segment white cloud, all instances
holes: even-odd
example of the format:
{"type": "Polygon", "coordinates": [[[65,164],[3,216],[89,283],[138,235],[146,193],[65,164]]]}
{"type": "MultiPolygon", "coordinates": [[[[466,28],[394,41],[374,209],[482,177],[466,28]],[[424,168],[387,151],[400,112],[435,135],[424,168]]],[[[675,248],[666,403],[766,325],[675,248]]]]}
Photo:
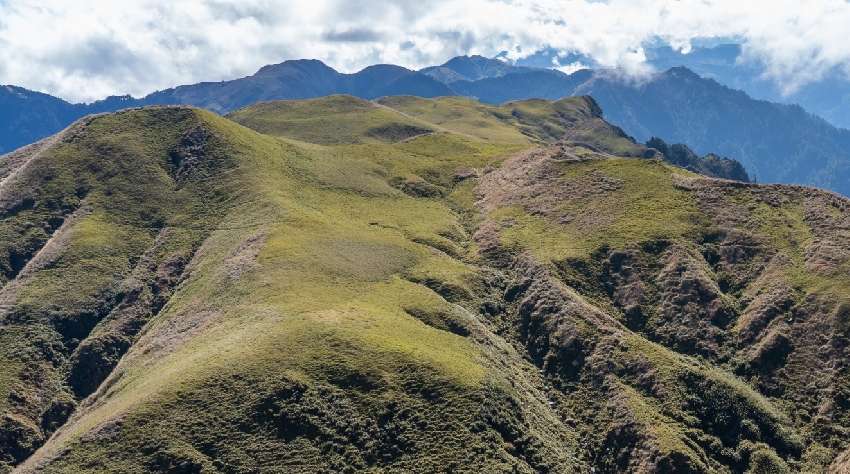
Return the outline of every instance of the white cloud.
{"type": "Polygon", "coordinates": [[[376,62],[394,63],[416,68],[442,62],[456,54],[479,54],[493,56],[505,50],[513,60],[545,47],[584,53],[602,65],[637,73],[646,72],[644,44],[659,38],[686,52],[695,38],[736,37],[744,43],[744,60],[763,63],[765,74],[789,92],[835,68],[850,70],[850,45],[845,38],[850,19],[850,4],[843,0],[744,0],[462,0],[169,0],[90,0],[82,3],[65,0],[0,0],[0,81],[52,93],[71,100],[92,100],[110,94],[142,94],[178,84],[227,79],[250,74],[263,65],[295,58],[318,58],[343,71],[352,71],[376,62]]]}
{"type": "Polygon", "coordinates": [[[576,61],[566,64],[562,64],[556,61],[553,61],[553,68],[565,73],[566,74],[571,74],[580,70],[589,69],[589,66],[584,64],[580,61],[576,61]]]}

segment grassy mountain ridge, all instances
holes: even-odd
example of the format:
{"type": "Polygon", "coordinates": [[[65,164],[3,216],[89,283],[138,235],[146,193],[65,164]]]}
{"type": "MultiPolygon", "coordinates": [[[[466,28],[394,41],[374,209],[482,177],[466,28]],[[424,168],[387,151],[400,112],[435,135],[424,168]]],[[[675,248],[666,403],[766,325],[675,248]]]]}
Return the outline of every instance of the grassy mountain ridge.
{"type": "MultiPolygon", "coordinates": [[[[439,296],[428,285],[442,285],[462,302],[478,283],[471,266],[449,254],[464,255],[456,241],[465,233],[444,203],[416,200],[391,186],[370,159],[383,150],[385,166],[403,166],[396,174],[406,179],[418,171],[398,163],[398,151],[377,144],[342,158],[330,151],[267,138],[210,115],[183,109],[165,109],[169,113],[199,116],[200,143],[185,143],[184,138],[157,140],[180,156],[193,150],[206,154],[213,136],[234,161],[233,167],[221,170],[227,182],[241,183],[224,216],[198,219],[203,223],[222,222],[185,259],[184,272],[178,272],[172,296],[140,334],[99,393],[83,403],[52,443],[72,447],[65,457],[46,447],[43,460],[57,471],[87,468],[172,470],[181,464],[225,470],[248,465],[272,468],[324,465],[338,469],[381,464],[401,469],[432,466],[468,457],[499,471],[514,463],[483,417],[479,430],[459,429],[489,412],[507,409],[486,400],[528,407],[529,415],[512,411],[509,419],[498,418],[522,432],[523,416],[546,416],[539,397],[514,402],[523,393],[510,388],[505,373],[488,369],[488,357],[519,366],[521,359],[509,352],[488,356],[468,340],[440,327],[464,334],[467,312],[439,296]],[[199,430],[186,447],[185,424],[209,423],[211,431],[199,430]],[[236,419],[258,419],[248,434],[235,431],[236,419]],[[125,464],[100,465],[120,452],[125,464]],[[119,427],[98,434],[117,418],[119,427]]],[[[484,164],[505,151],[498,147],[476,143],[460,136],[423,137],[419,143],[405,143],[431,177],[440,169],[440,161],[428,166],[427,149],[437,147],[442,162],[453,149],[469,164],[484,164]]],[[[547,459],[520,462],[572,466],[568,432],[554,420],[527,442],[547,459]]],[[[118,114],[132,120],[145,120],[157,108],[118,114]]],[[[95,335],[108,331],[114,310],[98,323],[95,335]]],[[[221,177],[205,175],[201,182],[221,182],[221,177]]],[[[72,387],[77,383],[73,370],[66,374],[72,387]]],[[[14,418],[24,424],[27,415],[16,412],[14,418]]],[[[26,440],[38,444],[38,429],[26,440]]],[[[104,344],[107,354],[121,351],[104,344]]],[[[32,405],[48,398],[32,397],[32,405]]],[[[41,455],[29,460],[36,467],[41,455]]]]}
{"type": "MultiPolygon", "coordinates": [[[[642,142],[658,136],[672,143],[684,143],[700,155],[715,154],[739,160],[750,175],[763,182],[793,183],[827,188],[847,195],[850,132],[838,128],[796,106],[754,100],[741,91],[732,90],[679,66],[640,80],[625,79],[617,71],[581,70],[569,75],[558,70],[516,66],[494,59],[460,56],[440,66],[413,71],[394,65],[374,65],[352,74],[343,74],[317,60],[294,60],[263,67],[253,75],[232,80],[185,85],[153,93],[141,98],[113,97],[89,105],[69,104],[54,98],[43,104],[34,99],[24,101],[0,89],[0,100],[9,95],[8,123],[14,125],[4,132],[0,129],[0,151],[8,151],[57,131],[82,115],[149,105],[183,104],[202,107],[220,114],[226,114],[259,102],[283,99],[305,99],[337,94],[346,94],[372,100],[380,97],[410,95],[424,97],[465,96],[495,105],[526,99],[558,100],[565,97],[592,95],[607,113],[608,120],[642,142]]],[[[25,96],[42,96],[23,90],[25,96]]]]}
{"type": "Polygon", "coordinates": [[[85,119],[57,137],[9,159],[0,189],[3,272],[0,368],[0,460],[25,472],[314,472],[318,471],[463,472],[744,472],[818,471],[838,459],[850,422],[848,415],[846,272],[850,256],[850,210],[846,199],[806,188],[750,185],[706,178],[662,162],[602,119],[594,101],[584,98],[487,106],[467,99],[398,97],[369,102],[343,95],[313,100],[258,104],[223,118],[191,107],[145,108],[85,119]]]}
{"type": "Polygon", "coordinates": [[[279,64],[264,66],[253,75],[228,81],[208,82],[180,86],[155,92],[139,99],[129,96],[111,97],[88,104],[71,104],[58,98],[12,86],[0,86],[0,102],[3,106],[0,117],[6,128],[0,130],[0,152],[8,152],[57,132],[85,115],[152,105],[188,105],[200,107],[222,114],[259,102],[269,100],[313,98],[334,94],[349,94],[370,99],[388,95],[411,94],[426,97],[452,95],[451,89],[429,76],[394,65],[375,65],[353,74],[340,73],[317,60],[291,60],[279,64]]]}
{"type": "MultiPolygon", "coordinates": [[[[473,97],[489,104],[533,98],[555,100],[568,96],[590,95],[601,105],[608,121],[621,127],[630,135],[643,143],[653,137],[685,144],[701,155],[713,153],[734,158],[742,163],[750,175],[764,182],[791,183],[822,187],[848,195],[848,163],[847,148],[850,132],[832,125],[797,106],[752,99],[744,92],[727,87],[713,80],[701,77],[685,67],[665,67],[663,71],[648,77],[631,80],[616,71],[596,70],[581,70],[569,75],[557,71],[515,66],[505,70],[499,68],[500,60],[489,60],[496,73],[473,80],[446,81],[458,94],[473,97]]],[[[441,67],[451,69],[455,63],[450,61],[441,67]]]]}

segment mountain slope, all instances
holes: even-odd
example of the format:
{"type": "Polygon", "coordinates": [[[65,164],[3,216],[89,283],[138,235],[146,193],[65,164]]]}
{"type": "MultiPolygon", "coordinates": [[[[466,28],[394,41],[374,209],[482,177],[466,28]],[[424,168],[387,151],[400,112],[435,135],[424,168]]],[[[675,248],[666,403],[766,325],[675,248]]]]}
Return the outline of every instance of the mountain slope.
{"type": "Polygon", "coordinates": [[[389,95],[408,94],[429,97],[453,94],[447,86],[423,74],[394,65],[374,65],[353,74],[342,74],[316,60],[297,60],[263,67],[254,75],[239,79],[217,83],[204,83],[179,87],[154,93],[136,101],[135,105],[166,104],[183,104],[201,107],[220,113],[226,113],[261,101],[285,99],[298,99],[318,97],[334,94],[349,94],[368,99],[389,95]]]}
{"type": "Polygon", "coordinates": [[[643,141],[655,136],[687,144],[699,153],[713,152],[736,158],[760,181],[807,184],[831,189],[850,195],[850,156],[847,151],[850,144],[850,131],[838,129],[797,107],[752,100],[742,92],[729,89],[713,81],[704,79],[684,68],[675,68],[642,85],[632,86],[615,79],[596,78],[577,88],[576,93],[593,95],[606,112],[608,119],[621,126],[630,134],[643,141]]]}
{"type": "Polygon", "coordinates": [[[846,362],[827,368],[846,356],[847,262],[848,226],[847,201],[828,194],[793,188],[743,186],[693,177],[658,165],[629,160],[589,161],[567,148],[512,159],[482,181],[483,205],[491,219],[477,233],[484,252],[518,273],[508,290],[515,308],[507,313],[517,338],[565,395],[561,403],[581,419],[596,447],[594,463],[602,472],[816,472],[841,450],[847,430],[824,420],[847,420],[848,383],[846,362]]]}
{"type": "Polygon", "coordinates": [[[10,277],[4,335],[18,342],[3,347],[4,429],[0,449],[6,462],[20,462],[80,404],[47,446],[24,468],[75,473],[82,469],[137,470],[349,470],[380,466],[405,471],[472,462],[493,471],[569,470],[577,464],[574,435],[547,410],[536,372],[526,370],[520,355],[484,331],[465,307],[477,308],[474,290],[488,283],[464,258],[467,234],[447,201],[415,198],[396,188],[422,174],[450,185],[457,164],[480,167],[517,146],[486,145],[446,133],[396,145],[346,146],[338,149],[280,141],[206,113],[184,107],[130,111],[82,122],[56,141],[18,161],[26,163],[3,188],[8,193],[34,190],[22,216],[7,210],[7,224],[16,231],[29,221],[40,228],[56,221],[60,232],[47,230],[28,246],[35,253],[8,259],[36,263],[10,277]],[[42,175],[54,167],[94,184],[91,192],[78,192],[74,179],[42,175]],[[500,432],[523,433],[521,450],[508,450],[500,432]],[[70,207],[58,206],[64,221],[42,213],[70,200],[70,207]],[[143,176],[115,172],[121,165],[136,167],[143,176]],[[80,282],[80,289],[60,285],[70,279],[80,282]],[[89,174],[103,167],[106,176],[89,174]]]}
{"type": "Polygon", "coordinates": [[[378,107],[371,103],[351,96],[337,95],[316,100],[296,101],[274,101],[262,103],[232,112],[228,117],[263,134],[289,138],[307,142],[327,145],[396,142],[436,132],[438,128],[427,122],[419,121],[388,108],[378,107]]]}
{"type": "Polygon", "coordinates": [[[367,99],[401,95],[428,97],[460,95],[495,104],[534,98],[553,100],[576,95],[593,95],[606,111],[609,121],[643,142],[654,136],[676,143],[684,143],[700,155],[713,153],[739,160],[750,174],[760,181],[814,185],[850,195],[850,147],[850,132],[835,128],[797,107],[753,100],[741,92],[729,89],[682,68],[675,68],[638,83],[626,81],[606,71],[582,70],[570,75],[555,70],[512,66],[502,61],[477,57],[458,57],[441,66],[417,72],[390,65],[371,66],[355,74],[342,74],[316,60],[288,61],[262,68],[254,75],[236,80],[183,86],[154,93],[144,98],[113,97],[88,105],[72,105],[27,91],[12,94],[6,122],[11,128],[0,136],[0,146],[13,147],[55,132],[82,115],[155,104],[188,104],[225,114],[258,102],[281,99],[301,99],[337,94],[348,94],[367,99]],[[45,105],[34,108],[19,99],[19,95],[41,98],[45,105]]]}
{"type": "Polygon", "coordinates": [[[498,77],[487,78],[475,81],[459,81],[451,84],[452,88],[462,95],[474,97],[482,101],[495,104],[515,100],[520,100],[532,98],[555,100],[572,95],[574,90],[591,77],[593,73],[588,70],[579,71],[569,76],[556,70],[532,70],[523,72],[517,72],[498,77]]]}
{"type": "Polygon", "coordinates": [[[659,70],[666,70],[672,67],[684,66],[704,77],[713,79],[724,85],[741,90],[758,99],[788,104],[799,104],[807,110],[827,120],[836,127],[850,128],[850,116],[847,112],[850,101],[850,85],[844,72],[837,68],[825,72],[824,76],[793,91],[783,91],[781,85],[765,76],[763,65],[740,60],[742,55],[742,46],[737,44],[722,44],[695,48],[685,55],[668,47],[652,48],[647,51],[648,61],[659,70]]]}
{"type": "MultiPolygon", "coordinates": [[[[813,114],[823,118],[837,128],[850,128],[850,116],[847,112],[850,104],[850,83],[845,72],[838,68],[824,71],[822,76],[793,90],[785,89],[789,83],[772,79],[766,72],[765,65],[752,57],[744,57],[742,44],[708,42],[701,44],[698,40],[684,53],[667,45],[645,48],[646,63],[657,71],[666,71],[671,68],[684,67],[707,79],[712,79],[725,86],[743,91],[753,98],[784,104],[797,104],[813,114]]],[[[555,64],[579,64],[591,70],[603,67],[590,57],[577,53],[571,53],[564,57],[564,52],[547,47],[526,58],[512,62],[517,67],[537,67],[550,68],[555,64]]]]}
{"type": "MultiPolygon", "coordinates": [[[[396,81],[397,72],[383,71],[379,74],[368,69],[360,73],[373,87],[338,86],[328,93],[347,93],[371,99],[385,95],[418,95],[428,97],[447,95],[465,95],[493,104],[536,98],[553,100],[572,95],[593,95],[606,112],[609,121],[622,127],[625,132],[643,142],[656,135],[670,142],[684,143],[702,155],[713,153],[734,158],[742,163],[750,175],[761,181],[813,185],[850,195],[850,132],[836,128],[796,107],[754,100],[744,94],[698,76],[684,68],[673,68],[642,83],[626,82],[615,76],[585,70],[569,75],[557,71],[509,66],[500,61],[460,57],[441,67],[456,74],[451,79],[441,78],[447,84],[442,88],[424,74],[408,74],[396,81]],[[380,82],[375,76],[385,77],[388,84],[380,82]]],[[[203,100],[183,99],[193,105],[220,107],[217,103],[203,100]]],[[[267,93],[263,98],[287,98],[287,94],[267,93]]],[[[435,77],[441,77],[430,69],[422,71],[435,77]]],[[[223,110],[235,108],[237,103],[229,103],[223,110]]],[[[246,98],[237,102],[242,105],[249,103],[246,98]]]]}
{"type": "Polygon", "coordinates": [[[569,76],[556,71],[518,68],[507,74],[473,81],[457,80],[449,85],[460,94],[473,97],[488,103],[497,103],[534,98],[556,99],[568,96],[592,95],[605,111],[607,120],[623,128],[625,132],[642,142],[657,136],[671,142],[685,143],[701,155],[713,153],[734,158],[742,163],[750,175],[763,182],[804,184],[830,189],[850,196],[850,131],[836,128],[799,107],[755,100],[743,93],[723,86],[712,80],[703,78],[685,68],[677,67],[638,82],[630,81],[608,71],[579,71],[569,76]]]}
{"type": "Polygon", "coordinates": [[[232,161],[218,150],[197,147],[200,141],[213,138],[199,124],[199,115],[184,109],[155,109],[142,113],[129,113],[85,119],[51,140],[18,152],[10,160],[14,165],[5,169],[0,196],[3,211],[1,265],[3,269],[2,308],[2,386],[3,435],[0,439],[0,462],[20,462],[69,416],[77,402],[93,392],[107,376],[150,318],[167,302],[193,252],[209,232],[222,208],[215,198],[232,184],[225,181],[203,181],[203,176],[231,169],[232,161]]]}
{"type": "Polygon", "coordinates": [[[665,161],[700,174],[713,177],[724,178],[747,182],[751,181],[745,169],[738,161],[710,154],[701,157],[697,155],[685,144],[675,144],[669,145],[658,137],[654,137],[645,143],[647,147],[657,150],[664,156],[665,161]]]}
{"type": "Polygon", "coordinates": [[[841,463],[850,424],[847,301],[850,258],[850,202],[826,192],[794,187],[750,185],[706,178],[651,158],[628,158],[647,151],[600,118],[600,110],[590,98],[520,102],[493,107],[458,98],[390,98],[377,103],[337,96],[315,100],[260,104],[229,116],[264,134],[201,110],[180,107],[148,108],[83,119],[61,135],[4,159],[0,192],[4,280],[0,338],[0,460],[25,472],[314,472],[318,471],[463,472],[810,472],[841,463]]]}
{"type": "Polygon", "coordinates": [[[37,141],[61,130],[85,113],[83,107],[70,104],[60,99],[47,95],[12,86],[0,86],[0,153],[7,153],[20,147],[37,141]]]}
{"type": "Polygon", "coordinates": [[[459,81],[475,81],[483,79],[500,77],[515,72],[525,72],[533,70],[529,68],[513,66],[506,62],[494,59],[486,58],[479,55],[459,56],[451,59],[442,65],[424,68],[420,72],[442,82],[449,84],[459,81]]]}

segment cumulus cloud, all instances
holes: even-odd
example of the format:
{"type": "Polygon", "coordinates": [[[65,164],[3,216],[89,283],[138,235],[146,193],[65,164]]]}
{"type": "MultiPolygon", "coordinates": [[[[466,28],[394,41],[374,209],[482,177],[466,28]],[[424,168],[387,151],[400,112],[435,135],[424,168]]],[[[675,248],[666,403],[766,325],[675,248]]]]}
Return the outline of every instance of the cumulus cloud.
{"type": "Polygon", "coordinates": [[[696,38],[737,38],[743,45],[742,60],[761,64],[765,75],[789,92],[836,69],[850,73],[850,47],[845,38],[846,25],[850,25],[850,4],[843,0],[747,0],[439,0],[171,0],[141,0],[69,2],[65,0],[0,0],[0,81],[55,94],[70,100],[93,100],[111,94],[141,95],[178,84],[229,79],[253,73],[261,66],[296,58],[317,58],[342,71],[351,72],[373,63],[393,63],[415,68],[441,63],[456,54],[478,54],[518,59],[545,48],[581,53],[600,65],[639,75],[649,71],[644,47],[659,39],[686,53],[696,38]]]}

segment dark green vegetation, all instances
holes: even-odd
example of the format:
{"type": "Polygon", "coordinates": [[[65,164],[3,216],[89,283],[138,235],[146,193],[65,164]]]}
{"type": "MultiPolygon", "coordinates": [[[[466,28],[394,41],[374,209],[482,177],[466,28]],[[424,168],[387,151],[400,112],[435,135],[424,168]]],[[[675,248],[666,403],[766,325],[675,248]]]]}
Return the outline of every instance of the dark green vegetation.
{"type": "Polygon", "coordinates": [[[667,162],[706,176],[730,179],[746,182],[750,181],[748,174],[741,164],[735,160],[711,154],[701,157],[697,155],[686,144],[668,144],[659,138],[654,137],[647,141],[646,146],[659,151],[667,162]]]}
{"type": "Polygon", "coordinates": [[[846,441],[850,432],[850,278],[850,202],[834,195],[805,188],[755,185],[710,179],[666,163],[602,119],[591,98],[484,105],[467,99],[396,97],[369,102],[344,95],[314,100],[258,104],[224,118],[194,108],[153,107],[88,118],[48,141],[6,157],[0,165],[0,263],[0,466],[34,472],[591,472],[818,472],[846,465],[846,441]]]}

